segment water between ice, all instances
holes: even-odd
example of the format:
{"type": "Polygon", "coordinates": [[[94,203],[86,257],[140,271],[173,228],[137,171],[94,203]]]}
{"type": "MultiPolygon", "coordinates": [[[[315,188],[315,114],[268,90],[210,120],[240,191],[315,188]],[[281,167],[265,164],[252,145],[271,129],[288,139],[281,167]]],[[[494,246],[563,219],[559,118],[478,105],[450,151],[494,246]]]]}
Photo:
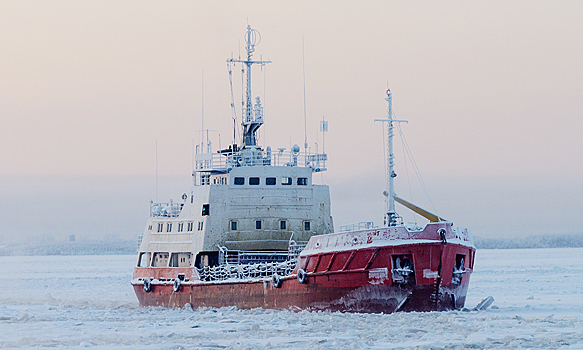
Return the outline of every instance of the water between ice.
{"type": "Polygon", "coordinates": [[[188,310],[184,309],[139,308],[129,281],[136,258],[132,256],[70,256],[0,257],[1,286],[0,303],[0,348],[67,348],[90,347],[97,349],[208,349],[231,348],[240,349],[287,348],[299,349],[310,348],[329,349],[350,348],[401,349],[478,348],[583,349],[583,248],[560,248],[554,249],[504,250],[478,250],[466,306],[472,307],[489,294],[496,299],[491,309],[478,312],[454,311],[450,312],[400,313],[389,315],[293,312],[257,309],[240,311],[234,308],[188,310]]]}

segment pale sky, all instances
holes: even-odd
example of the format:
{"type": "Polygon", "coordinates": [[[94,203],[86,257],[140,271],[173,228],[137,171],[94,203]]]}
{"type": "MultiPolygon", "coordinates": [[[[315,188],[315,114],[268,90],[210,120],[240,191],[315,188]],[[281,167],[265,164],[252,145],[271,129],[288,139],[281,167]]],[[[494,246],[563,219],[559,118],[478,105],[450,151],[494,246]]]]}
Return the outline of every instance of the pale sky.
{"type": "MultiPolygon", "coordinates": [[[[164,193],[160,184],[160,198],[178,197],[187,190],[192,164],[192,141],[200,142],[203,74],[205,127],[220,133],[223,147],[231,138],[230,88],[225,60],[243,49],[247,22],[262,34],[255,57],[272,60],[263,72],[254,70],[254,94],[264,99],[265,119],[260,144],[289,148],[290,142],[302,145],[304,137],[302,58],[302,36],[305,44],[306,100],[308,140],[313,148],[322,116],[329,120],[330,130],[325,137],[329,171],[317,178],[330,185],[336,226],[354,221],[381,221],[382,210],[383,148],[381,126],[372,120],[386,117],[385,89],[391,87],[396,117],[410,121],[403,129],[438,212],[482,236],[582,232],[583,198],[583,1],[396,2],[390,1],[213,1],[0,1],[0,193],[4,198],[2,220],[12,224],[0,231],[5,236],[29,230],[35,211],[8,208],[27,206],[30,190],[48,202],[57,193],[64,202],[83,193],[93,199],[76,215],[82,224],[100,216],[100,231],[113,231],[122,237],[133,237],[144,227],[148,198],[152,198],[157,140],[159,176],[183,176],[185,184],[164,193]],[[130,224],[104,210],[120,205],[118,185],[131,177],[145,180],[123,199],[129,203],[135,198],[134,217],[143,217],[130,224]],[[96,175],[102,187],[67,186],[69,177],[92,183],[96,175]]],[[[401,155],[397,154],[398,192],[406,199],[409,192],[401,155]]],[[[49,216],[67,232],[78,230],[57,212],[49,216]]],[[[239,106],[241,93],[240,69],[234,70],[234,95],[239,106]]],[[[413,189],[413,200],[431,209],[413,189]]],[[[42,233],[41,223],[33,229],[42,233]]]]}

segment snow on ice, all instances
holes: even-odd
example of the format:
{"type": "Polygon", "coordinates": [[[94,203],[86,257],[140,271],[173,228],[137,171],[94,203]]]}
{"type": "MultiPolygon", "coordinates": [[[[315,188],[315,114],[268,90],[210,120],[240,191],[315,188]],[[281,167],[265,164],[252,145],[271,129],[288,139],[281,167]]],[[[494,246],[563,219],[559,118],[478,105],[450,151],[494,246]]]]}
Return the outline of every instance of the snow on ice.
{"type": "Polygon", "coordinates": [[[491,294],[495,303],[486,311],[462,311],[394,314],[388,315],[295,312],[257,309],[241,310],[234,308],[171,309],[139,307],[129,283],[135,256],[86,256],[0,257],[3,291],[0,295],[0,348],[55,348],[64,349],[86,347],[97,349],[261,349],[280,348],[303,349],[342,349],[346,348],[379,349],[492,349],[515,348],[544,349],[583,349],[583,296],[583,248],[557,248],[518,250],[478,250],[466,307],[472,307],[491,294]]]}

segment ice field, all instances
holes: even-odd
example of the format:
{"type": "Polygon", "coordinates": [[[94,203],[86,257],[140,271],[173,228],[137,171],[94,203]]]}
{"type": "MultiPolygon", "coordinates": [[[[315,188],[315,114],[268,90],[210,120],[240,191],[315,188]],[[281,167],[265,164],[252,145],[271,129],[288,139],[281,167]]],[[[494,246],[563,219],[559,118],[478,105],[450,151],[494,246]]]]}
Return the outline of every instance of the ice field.
{"type": "Polygon", "coordinates": [[[96,349],[252,349],[286,348],[299,349],[351,349],[355,348],[388,349],[583,349],[583,248],[555,248],[549,249],[499,250],[478,250],[465,307],[472,307],[489,295],[495,298],[493,306],[486,311],[474,312],[454,311],[450,312],[402,313],[387,315],[294,312],[257,309],[239,310],[233,308],[189,310],[183,309],[140,308],[129,283],[136,257],[124,255],[114,256],[70,256],[0,257],[1,284],[0,305],[0,348],[36,348],[67,349],[85,347],[96,349]]]}

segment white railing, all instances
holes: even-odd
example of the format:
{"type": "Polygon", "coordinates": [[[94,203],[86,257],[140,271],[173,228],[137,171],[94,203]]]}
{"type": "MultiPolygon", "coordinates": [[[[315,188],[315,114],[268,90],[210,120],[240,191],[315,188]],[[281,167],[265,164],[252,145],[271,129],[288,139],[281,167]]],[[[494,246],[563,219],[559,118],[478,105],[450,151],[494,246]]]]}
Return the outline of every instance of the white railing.
{"type": "Polygon", "coordinates": [[[279,166],[290,166],[307,167],[312,168],[312,172],[326,171],[327,154],[307,154],[302,153],[296,154],[285,150],[283,151],[267,152],[265,151],[256,153],[250,157],[241,156],[241,151],[233,154],[209,153],[197,154],[195,162],[195,171],[199,172],[214,171],[226,172],[234,167],[243,166],[266,166],[270,165],[279,166]]]}
{"type": "Polygon", "coordinates": [[[305,248],[308,242],[309,241],[299,241],[297,242],[291,239],[288,248],[288,260],[295,259],[297,259],[300,254],[305,248]]]}
{"type": "Polygon", "coordinates": [[[237,265],[252,264],[274,262],[282,262],[297,259],[302,250],[306,247],[308,241],[302,241],[296,242],[291,239],[287,251],[255,251],[233,250],[229,250],[225,247],[219,246],[219,265],[237,265]]]}
{"type": "Polygon", "coordinates": [[[340,226],[340,232],[355,231],[369,229],[371,229],[375,227],[373,222],[359,222],[354,224],[344,225],[340,226]]]}
{"type": "Polygon", "coordinates": [[[297,263],[297,259],[280,262],[265,262],[254,264],[230,265],[222,265],[211,267],[207,266],[200,268],[195,268],[201,281],[220,281],[230,279],[244,280],[270,277],[276,274],[281,277],[289,275],[293,270],[297,263]]]}
{"type": "Polygon", "coordinates": [[[150,203],[150,217],[178,217],[185,203],[175,203],[171,201],[164,203],[150,203]]]}
{"type": "Polygon", "coordinates": [[[143,239],[143,236],[145,235],[141,234],[139,236],[138,234],[137,241],[137,249],[140,249],[143,239]]]}

